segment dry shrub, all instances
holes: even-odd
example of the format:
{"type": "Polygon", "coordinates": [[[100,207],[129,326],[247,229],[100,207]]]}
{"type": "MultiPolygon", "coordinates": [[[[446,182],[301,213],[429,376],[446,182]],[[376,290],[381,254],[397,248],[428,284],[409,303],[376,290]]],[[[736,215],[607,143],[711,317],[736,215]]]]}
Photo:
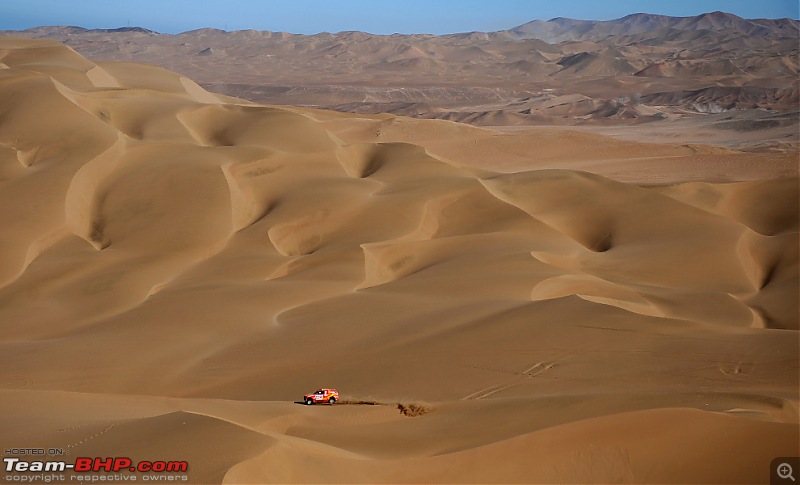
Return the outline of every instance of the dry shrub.
{"type": "Polygon", "coordinates": [[[418,403],[411,403],[407,404],[403,403],[398,403],[397,407],[401,414],[410,417],[414,417],[423,415],[433,410],[432,406],[426,404],[418,403]]]}

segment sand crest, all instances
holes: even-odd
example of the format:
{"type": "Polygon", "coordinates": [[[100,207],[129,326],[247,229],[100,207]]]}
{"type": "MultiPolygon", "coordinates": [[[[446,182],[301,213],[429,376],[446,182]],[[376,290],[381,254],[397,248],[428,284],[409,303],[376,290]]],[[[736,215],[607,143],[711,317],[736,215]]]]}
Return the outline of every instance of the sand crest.
{"type": "Polygon", "coordinates": [[[798,455],[798,186],[796,154],[747,153],[727,148],[631,142],[590,133],[553,129],[500,132],[450,122],[258,105],[208,93],[182,76],[151,66],[91,62],[56,42],[1,38],[0,103],[0,395],[0,434],[3,447],[41,446],[68,449],[75,455],[189,460],[192,483],[683,482],[763,482],[771,457],[798,455]],[[295,402],[320,386],[336,387],[350,404],[305,406],[295,402]]]}

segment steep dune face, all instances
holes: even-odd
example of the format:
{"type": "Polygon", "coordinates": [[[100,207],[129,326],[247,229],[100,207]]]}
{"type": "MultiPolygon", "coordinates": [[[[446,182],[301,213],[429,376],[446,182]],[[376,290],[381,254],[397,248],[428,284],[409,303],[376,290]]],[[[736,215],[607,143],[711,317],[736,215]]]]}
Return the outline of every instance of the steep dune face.
{"type": "Polygon", "coordinates": [[[9,446],[63,446],[87,456],[147,456],[177,447],[198,464],[193,482],[317,481],[318,473],[336,473],[339,481],[586,481],[597,468],[599,480],[674,481],[685,475],[658,465],[658,454],[669,449],[678,458],[724,442],[740,468],[722,473],[731,455],[714,462],[709,476],[753,482],[768,455],[796,455],[798,358],[798,180],[780,164],[747,168],[767,158],[707,147],[648,145],[559,130],[503,134],[445,122],[262,106],[206,93],[191,81],[159,68],[126,64],[95,65],[55,42],[1,39],[0,50],[0,216],[0,408],[9,446]],[[301,407],[288,402],[321,385],[336,387],[351,401],[375,401],[377,406],[301,407]],[[382,403],[428,401],[427,414],[410,420],[382,403]],[[541,450],[555,466],[530,465],[528,449],[541,450]],[[499,476],[484,473],[501,457],[507,465],[499,476]],[[668,440],[648,452],[654,428],[668,440]],[[704,440],[687,439],[669,429],[692,430],[704,440]],[[741,438],[733,446],[722,430],[733,429],[741,438]],[[726,184],[701,181],[724,173],[726,184]],[[769,450],[758,444],[769,435],[769,450]]]}

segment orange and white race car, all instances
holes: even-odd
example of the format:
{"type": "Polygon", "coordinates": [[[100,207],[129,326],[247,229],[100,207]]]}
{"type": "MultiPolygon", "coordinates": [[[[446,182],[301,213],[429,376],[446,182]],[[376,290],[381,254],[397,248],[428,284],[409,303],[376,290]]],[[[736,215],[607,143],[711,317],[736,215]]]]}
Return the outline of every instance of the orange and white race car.
{"type": "Polygon", "coordinates": [[[326,403],[334,404],[339,398],[339,394],[337,390],[333,389],[319,389],[313,393],[304,395],[304,402],[309,405],[322,402],[323,403],[328,402],[326,403]]]}

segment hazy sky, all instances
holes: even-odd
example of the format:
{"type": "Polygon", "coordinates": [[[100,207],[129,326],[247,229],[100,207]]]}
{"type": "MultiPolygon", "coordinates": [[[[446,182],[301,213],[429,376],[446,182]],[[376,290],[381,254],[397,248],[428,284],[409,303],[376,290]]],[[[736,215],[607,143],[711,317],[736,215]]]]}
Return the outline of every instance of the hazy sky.
{"type": "Polygon", "coordinates": [[[556,17],[598,20],[615,19],[631,13],[645,12],[677,16],[690,16],[717,10],[729,12],[745,18],[799,18],[798,0],[478,0],[128,0],[0,0],[0,30],[20,30],[41,25],[74,25],[89,28],[112,28],[128,26],[141,26],[164,33],[177,33],[203,27],[213,27],[227,30],[250,29],[312,34],[324,31],[332,32],[358,30],[379,34],[404,33],[444,33],[503,30],[536,19],[545,20],[556,17]]]}

